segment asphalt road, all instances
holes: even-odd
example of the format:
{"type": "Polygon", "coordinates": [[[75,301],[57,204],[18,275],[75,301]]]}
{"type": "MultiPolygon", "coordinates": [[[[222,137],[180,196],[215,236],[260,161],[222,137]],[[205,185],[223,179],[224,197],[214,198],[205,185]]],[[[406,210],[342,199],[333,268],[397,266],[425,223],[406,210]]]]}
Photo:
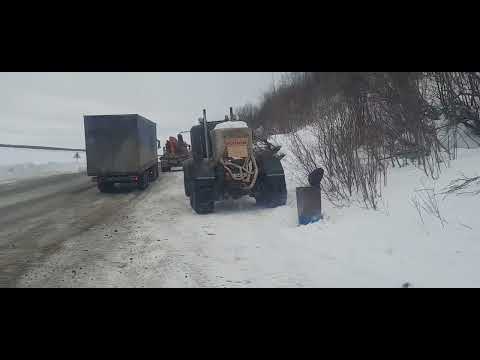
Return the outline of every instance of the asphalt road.
{"type": "MultiPolygon", "coordinates": [[[[119,209],[131,204],[146,196],[146,193],[127,187],[120,189],[115,194],[105,194],[99,193],[94,183],[83,173],[53,176],[0,185],[0,287],[15,287],[29,269],[36,266],[40,266],[44,260],[62,248],[67,240],[80,235],[94,228],[108,227],[110,223],[118,223],[119,209]]],[[[100,231],[89,231],[91,237],[103,237],[100,231]]]]}

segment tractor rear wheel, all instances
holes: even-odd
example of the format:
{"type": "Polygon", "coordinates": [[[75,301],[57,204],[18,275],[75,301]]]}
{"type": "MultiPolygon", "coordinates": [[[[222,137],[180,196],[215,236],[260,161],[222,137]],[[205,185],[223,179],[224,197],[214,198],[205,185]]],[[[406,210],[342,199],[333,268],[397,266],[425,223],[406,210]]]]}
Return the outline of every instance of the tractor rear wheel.
{"type": "Polygon", "coordinates": [[[269,178],[263,180],[261,185],[260,190],[255,196],[256,201],[257,205],[264,207],[273,208],[285,205],[287,200],[287,192],[285,180],[284,176],[278,176],[269,178]]]}
{"type": "Polygon", "coordinates": [[[190,191],[190,204],[194,211],[198,214],[206,214],[214,212],[214,204],[213,187],[208,186],[208,187],[202,186],[204,187],[195,186],[195,182],[190,182],[191,186],[190,191]]]}
{"type": "Polygon", "coordinates": [[[188,198],[189,197],[191,196],[190,191],[188,180],[184,175],[184,188],[185,194],[188,198]]]}
{"type": "Polygon", "coordinates": [[[190,197],[191,193],[190,188],[190,174],[188,165],[186,164],[187,163],[183,164],[183,171],[184,183],[184,187],[185,195],[188,197],[190,197]]]}

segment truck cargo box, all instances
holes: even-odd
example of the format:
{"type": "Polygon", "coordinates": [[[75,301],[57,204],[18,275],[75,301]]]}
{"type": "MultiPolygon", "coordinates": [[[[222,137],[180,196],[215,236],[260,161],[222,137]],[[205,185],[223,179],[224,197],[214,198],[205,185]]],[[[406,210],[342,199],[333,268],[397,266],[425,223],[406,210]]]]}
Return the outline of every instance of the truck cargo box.
{"type": "Polygon", "coordinates": [[[84,116],[84,120],[87,166],[87,172],[89,176],[99,176],[132,175],[139,174],[158,163],[156,125],[155,123],[137,114],[127,114],[123,115],[92,115],[84,116]]]}

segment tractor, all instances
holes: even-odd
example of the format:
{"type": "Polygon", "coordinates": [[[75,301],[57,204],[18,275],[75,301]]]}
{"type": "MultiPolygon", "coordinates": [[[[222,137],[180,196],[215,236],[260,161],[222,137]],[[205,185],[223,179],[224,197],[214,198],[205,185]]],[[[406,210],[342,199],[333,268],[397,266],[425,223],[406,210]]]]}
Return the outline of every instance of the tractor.
{"type": "Polygon", "coordinates": [[[230,107],[230,119],[227,115],[224,120],[216,121],[207,121],[205,109],[203,112],[203,118],[199,119],[199,124],[192,127],[190,133],[192,157],[183,163],[185,195],[190,198],[190,205],[197,214],[205,214],[214,212],[215,202],[227,199],[238,199],[244,196],[249,196],[255,198],[257,205],[265,207],[274,207],[286,205],[287,193],[284,170],[281,161],[283,155],[278,153],[280,146],[274,146],[265,141],[262,147],[259,142],[254,141],[252,129],[243,122],[236,120],[230,107]]]}

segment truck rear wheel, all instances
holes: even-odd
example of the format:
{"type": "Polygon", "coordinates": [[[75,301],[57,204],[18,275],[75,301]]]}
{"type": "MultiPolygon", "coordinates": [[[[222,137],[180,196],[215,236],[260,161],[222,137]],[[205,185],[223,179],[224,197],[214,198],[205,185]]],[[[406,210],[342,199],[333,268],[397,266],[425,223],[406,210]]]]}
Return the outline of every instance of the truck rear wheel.
{"type": "Polygon", "coordinates": [[[138,187],[140,190],[144,190],[148,187],[149,183],[149,171],[147,170],[141,175],[139,180],[138,187]]]}
{"type": "Polygon", "coordinates": [[[157,175],[155,169],[155,167],[153,167],[148,170],[149,177],[149,181],[150,183],[153,182],[157,179],[157,175]]]}
{"type": "Polygon", "coordinates": [[[114,189],[114,183],[98,182],[97,185],[98,190],[103,193],[109,193],[113,191],[114,189]]]}

